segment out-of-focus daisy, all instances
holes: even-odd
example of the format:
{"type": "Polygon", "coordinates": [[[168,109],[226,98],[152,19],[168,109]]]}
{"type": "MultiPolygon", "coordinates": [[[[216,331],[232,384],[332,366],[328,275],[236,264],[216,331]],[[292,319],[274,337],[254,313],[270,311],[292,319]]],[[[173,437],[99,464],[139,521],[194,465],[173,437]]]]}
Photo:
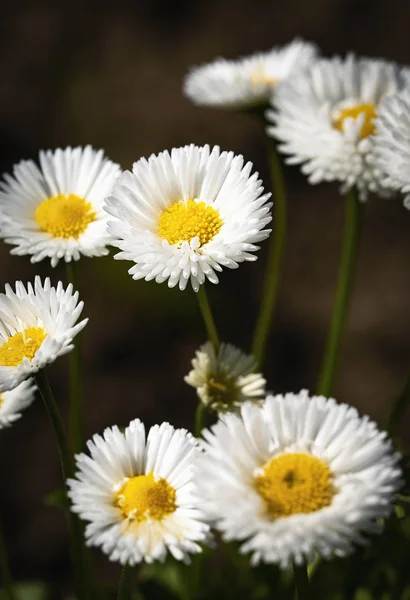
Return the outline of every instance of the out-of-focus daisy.
{"type": "Polygon", "coordinates": [[[338,405],[334,400],[316,396],[310,398],[306,390],[296,394],[269,396],[262,407],[249,403],[243,405],[240,415],[226,414],[211,429],[203,431],[205,453],[199,469],[200,490],[204,498],[206,512],[227,540],[244,540],[241,551],[252,555],[252,562],[278,563],[284,568],[293,560],[299,564],[318,555],[327,558],[333,555],[343,556],[352,551],[354,544],[364,542],[363,533],[380,530],[378,521],[391,513],[395,493],[400,485],[401,472],[397,464],[398,458],[384,432],[378,431],[376,424],[365,417],[360,417],[355,409],[344,404],[338,405]]]}
{"type": "Polygon", "coordinates": [[[109,556],[110,560],[132,565],[145,561],[164,560],[168,551],[178,560],[188,560],[190,554],[202,551],[199,544],[207,539],[209,527],[204,523],[197,491],[195,472],[199,451],[195,438],[184,429],[175,429],[167,423],[152,427],[146,439],[144,426],[139,419],[134,419],[123,433],[117,427],[107,428],[102,436],[96,435],[87,444],[91,456],[80,454],[76,456],[77,471],[75,479],[68,480],[69,496],[72,501],[72,509],[87,521],[86,536],[88,545],[98,546],[109,556]]]}
{"type": "Polygon", "coordinates": [[[212,343],[208,341],[196,352],[196,356],[192,361],[193,368],[185,378],[186,383],[196,388],[198,396],[203,404],[217,411],[231,411],[240,406],[246,401],[258,401],[263,399],[266,394],[265,389],[266,381],[261,373],[257,372],[257,368],[252,356],[244,353],[239,349],[230,344],[221,344],[217,354],[212,343]]]}
{"type": "Polygon", "coordinates": [[[109,195],[120,170],[118,165],[105,158],[102,150],[96,151],[89,146],[73,148],[59,149],[52,151],[39,151],[39,167],[31,160],[21,162],[14,167],[12,175],[4,174],[4,180],[0,184],[0,212],[6,217],[0,228],[0,234],[6,242],[15,245],[10,253],[20,255],[31,255],[31,262],[37,262],[49,257],[53,267],[62,259],[68,262],[79,259],[81,255],[90,256],[101,256],[108,253],[107,245],[111,241],[107,229],[107,216],[102,207],[105,197],[109,195]]]}
{"type": "MultiPolygon", "coordinates": [[[[400,93],[386,99],[382,104],[378,112],[378,118],[376,122],[376,133],[374,139],[376,165],[384,174],[383,182],[389,188],[409,194],[410,190],[410,92],[407,88],[400,93]]],[[[410,195],[405,199],[405,205],[409,208],[410,195]]]]}
{"type": "Polygon", "coordinates": [[[286,160],[290,164],[302,164],[302,172],[308,175],[310,183],[325,181],[341,181],[343,194],[354,185],[358,188],[361,198],[365,199],[368,191],[385,193],[372,151],[375,122],[380,104],[385,97],[397,91],[403,84],[402,75],[396,65],[382,60],[361,59],[350,55],[345,59],[337,58],[317,60],[309,69],[297,74],[279,87],[273,99],[274,110],[267,111],[267,119],[274,124],[268,128],[268,133],[279,140],[279,150],[291,156],[286,160]]]}
{"type": "Polygon", "coordinates": [[[21,417],[21,411],[28,407],[33,401],[35,396],[36,387],[31,379],[23,382],[15,388],[6,392],[0,393],[0,429],[10,426],[10,425],[21,417]]]}
{"type": "Polygon", "coordinates": [[[263,188],[256,172],[251,176],[252,162],[245,163],[241,155],[236,156],[231,152],[221,152],[219,148],[201,147],[190,145],[141,160],[133,164],[133,172],[126,171],[119,177],[112,194],[107,200],[106,210],[116,219],[109,221],[109,230],[114,238],[112,243],[122,250],[114,258],[134,261],[135,265],[128,272],[136,279],[154,280],[159,283],[168,280],[169,287],[179,286],[182,291],[189,281],[196,292],[206,278],[213,283],[219,282],[215,271],[221,271],[222,267],[237,268],[240,262],[256,260],[255,251],[259,249],[255,244],[268,237],[270,230],[264,228],[271,220],[269,194],[262,195],[263,188]]]}
{"type": "Polygon", "coordinates": [[[196,104],[224,108],[245,108],[267,104],[278,83],[286,79],[298,69],[308,66],[316,56],[317,52],[316,48],[313,44],[297,39],[282,47],[275,47],[268,52],[258,53],[235,60],[228,60],[220,58],[211,63],[193,68],[186,77],[184,83],[184,94],[196,104]]]}
{"type": "Polygon", "coordinates": [[[29,283],[26,288],[21,281],[16,282],[14,292],[8,284],[5,288],[5,293],[0,293],[0,392],[10,390],[45,366],[55,361],[58,356],[65,354],[73,349],[73,339],[85,325],[89,319],[77,323],[83,308],[83,302],[78,302],[78,292],[74,292],[71,284],[65,289],[60,281],[55,289],[48,278],[42,283],[40,278],[36,276],[34,286],[29,283]]]}

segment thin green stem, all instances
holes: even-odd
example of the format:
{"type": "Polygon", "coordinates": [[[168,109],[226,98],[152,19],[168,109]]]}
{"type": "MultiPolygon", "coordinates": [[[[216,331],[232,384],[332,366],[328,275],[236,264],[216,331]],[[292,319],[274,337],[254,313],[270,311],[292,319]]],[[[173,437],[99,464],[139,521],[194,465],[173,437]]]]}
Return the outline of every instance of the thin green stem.
{"type": "Polygon", "coordinates": [[[344,238],[340,263],[336,296],[327,343],[317,390],[318,394],[326,396],[331,394],[339,357],[343,332],[346,324],[349,307],[356,260],[361,235],[364,204],[359,200],[356,190],[352,188],[347,195],[344,238]]]}
{"type": "Polygon", "coordinates": [[[132,596],[132,569],[129,565],[125,565],[122,569],[120,578],[118,591],[117,600],[131,600],[132,596]]]}
{"type": "MultiPolygon", "coordinates": [[[[69,356],[69,366],[70,378],[69,397],[70,401],[69,406],[69,432],[71,448],[74,453],[82,451],[84,444],[84,402],[83,385],[81,365],[81,333],[76,337],[76,343],[72,351],[69,356]]],[[[73,285],[74,290],[78,290],[74,266],[72,262],[66,262],[67,280],[73,285]]]]}
{"type": "Polygon", "coordinates": [[[275,141],[271,137],[266,137],[268,161],[273,191],[274,209],[274,219],[273,223],[274,229],[271,235],[260,309],[255,330],[252,347],[252,352],[257,363],[262,367],[266,347],[270,331],[278,291],[283,253],[287,219],[286,198],[286,191],[281,162],[276,149],[275,141]]]}
{"type": "Polygon", "coordinates": [[[201,285],[197,293],[196,294],[201,313],[206,327],[209,339],[213,345],[216,353],[219,349],[220,343],[218,334],[213,316],[204,285],[201,285]]]}
{"type": "MultiPolygon", "coordinates": [[[[35,380],[43,400],[52,425],[57,442],[60,458],[62,474],[65,486],[68,477],[72,476],[74,468],[72,456],[70,453],[63,425],[57,404],[53,395],[46,373],[45,368],[36,375],[35,380]]],[[[84,550],[84,542],[81,524],[77,516],[69,510],[67,512],[70,534],[70,552],[75,576],[77,596],[78,600],[90,600],[88,575],[86,571],[86,560],[84,550]]]]}
{"type": "Polygon", "coordinates": [[[393,408],[388,421],[387,428],[389,435],[393,436],[398,424],[400,423],[410,401],[410,371],[406,377],[405,382],[401,391],[397,396],[394,403],[393,408]]]}
{"type": "Polygon", "coordinates": [[[200,399],[199,402],[197,406],[195,417],[195,435],[196,437],[200,437],[201,433],[205,426],[205,418],[206,408],[202,401],[200,399]]]}
{"type": "Polygon", "coordinates": [[[293,564],[294,582],[295,586],[296,596],[297,600],[307,600],[309,597],[309,582],[307,569],[306,564],[299,565],[293,564]]]}
{"type": "Polygon", "coordinates": [[[8,558],[6,545],[4,537],[2,524],[0,520],[0,570],[2,578],[2,584],[6,600],[16,600],[16,596],[13,589],[13,582],[8,558]]]}

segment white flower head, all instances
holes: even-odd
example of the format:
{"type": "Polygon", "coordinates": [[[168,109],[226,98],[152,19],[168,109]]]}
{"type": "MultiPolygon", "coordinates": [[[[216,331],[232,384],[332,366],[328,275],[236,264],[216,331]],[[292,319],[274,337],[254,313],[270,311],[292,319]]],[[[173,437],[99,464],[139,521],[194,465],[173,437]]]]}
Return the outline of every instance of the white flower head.
{"type": "Polygon", "coordinates": [[[116,426],[105,430],[103,436],[95,435],[87,444],[90,455],[80,454],[76,456],[77,469],[76,478],[68,480],[69,493],[72,503],[72,510],[88,523],[85,532],[88,545],[100,547],[112,561],[133,565],[145,561],[164,560],[168,551],[178,560],[188,561],[190,554],[202,551],[199,543],[208,540],[209,526],[204,523],[196,482],[196,463],[200,452],[196,439],[184,429],[175,429],[167,423],[152,427],[146,437],[144,425],[136,418],[122,433],[116,426]]]}
{"type": "Polygon", "coordinates": [[[213,62],[192,69],[186,77],[184,83],[184,94],[196,104],[222,108],[247,108],[267,104],[279,81],[285,80],[297,70],[307,66],[315,59],[317,52],[316,47],[310,43],[296,39],[283,47],[274,47],[269,51],[234,60],[219,58],[213,62]]]}
{"type": "Polygon", "coordinates": [[[115,218],[109,221],[109,230],[114,238],[112,243],[122,250],[114,258],[134,261],[135,265],[128,271],[134,279],[155,280],[158,284],[168,280],[169,287],[178,286],[183,291],[189,281],[196,292],[207,278],[211,283],[218,283],[217,271],[221,271],[222,267],[237,268],[241,262],[257,260],[254,254],[259,248],[256,244],[268,237],[270,230],[264,228],[271,220],[269,194],[262,195],[263,188],[256,172],[251,175],[252,163],[245,163],[241,155],[236,156],[231,152],[223,152],[216,146],[211,150],[209,146],[199,147],[191,145],[154,155],[133,164],[133,172],[126,171],[119,177],[111,196],[107,200],[106,210],[115,218]]]}
{"type": "Polygon", "coordinates": [[[110,237],[107,231],[107,216],[102,207],[105,197],[109,195],[120,170],[118,165],[105,158],[102,150],[96,151],[89,146],[84,148],[78,147],[39,152],[39,166],[31,160],[21,162],[13,167],[13,175],[6,174],[0,185],[0,217],[0,236],[16,247],[11,250],[11,254],[24,255],[31,255],[31,262],[38,262],[49,257],[54,268],[61,258],[67,262],[79,259],[81,255],[92,257],[106,255],[110,237]]]}
{"type": "MultiPolygon", "coordinates": [[[[374,138],[375,154],[375,162],[377,166],[384,174],[383,182],[388,188],[408,194],[410,190],[410,91],[408,87],[399,93],[387,98],[380,107],[376,123],[376,133],[374,138]]],[[[409,195],[405,200],[405,205],[408,209],[409,195]]]]}
{"type": "Polygon", "coordinates": [[[88,320],[87,318],[77,323],[83,308],[83,302],[78,302],[78,292],[74,292],[71,284],[65,289],[60,281],[55,289],[47,277],[43,283],[37,275],[33,286],[30,282],[26,287],[19,280],[15,285],[15,292],[7,283],[4,293],[0,293],[0,392],[11,390],[45,366],[55,361],[57,357],[67,353],[73,349],[73,339],[84,327],[88,320]]]}
{"type": "Polygon", "coordinates": [[[21,417],[21,412],[31,404],[35,397],[36,387],[32,379],[24,381],[12,390],[0,393],[0,430],[11,425],[21,417]]]}
{"type": "Polygon", "coordinates": [[[308,392],[303,391],[298,394],[268,396],[262,407],[249,403],[243,404],[240,415],[226,413],[211,429],[203,431],[205,453],[201,461],[199,472],[200,489],[205,501],[204,509],[226,540],[244,540],[241,551],[252,555],[252,563],[277,563],[285,569],[293,559],[297,564],[311,560],[317,555],[327,559],[333,555],[344,556],[351,552],[355,544],[364,542],[363,533],[379,531],[378,520],[391,514],[395,493],[401,485],[401,471],[398,465],[399,458],[386,437],[368,417],[360,417],[354,408],[320,396],[309,397],[308,392]]]}
{"type": "Polygon", "coordinates": [[[291,156],[286,160],[290,164],[302,164],[302,172],[308,176],[310,183],[314,184],[323,181],[338,181],[342,183],[342,194],[355,185],[364,201],[369,191],[386,195],[386,190],[382,184],[380,171],[374,163],[373,144],[375,122],[380,104],[385,97],[397,91],[403,84],[402,73],[395,64],[380,60],[360,58],[350,55],[346,58],[321,59],[279,86],[272,101],[275,109],[266,112],[267,119],[274,125],[268,127],[268,133],[279,140],[279,150],[291,156]]]}
{"type": "Polygon", "coordinates": [[[256,364],[252,355],[248,355],[231,344],[222,343],[217,354],[212,343],[208,341],[196,352],[196,356],[192,361],[192,369],[185,378],[185,382],[196,388],[198,396],[205,405],[217,411],[233,411],[247,401],[261,401],[266,395],[266,381],[261,373],[257,372],[256,364]]]}

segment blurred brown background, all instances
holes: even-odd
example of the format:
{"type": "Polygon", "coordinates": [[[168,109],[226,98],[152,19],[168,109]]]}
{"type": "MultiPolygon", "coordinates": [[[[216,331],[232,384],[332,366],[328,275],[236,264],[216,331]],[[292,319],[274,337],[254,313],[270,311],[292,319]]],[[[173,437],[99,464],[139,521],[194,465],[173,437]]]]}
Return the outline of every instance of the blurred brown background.
{"type": "MultiPolygon", "coordinates": [[[[186,143],[213,144],[242,153],[253,162],[270,189],[259,125],[241,114],[194,107],[181,95],[181,80],[189,67],[218,56],[235,57],[290,41],[296,35],[318,42],[324,54],[354,52],[410,63],[410,3],[399,0],[305,0],[269,1],[209,0],[199,3],[188,0],[34,2],[19,0],[3,3],[0,42],[0,98],[1,172],[7,171],[21,158],[35,158],[39,149],[90,143],[127,169],[140,157],[186,143]]],[[[196,402],[194,393],[183,381],[194,351],[206,339],[193,293],[169,290],[166,285],[132,281],[126,270],[132,265],[110,259],[84,259],[78,264],[81,293],[90,322],[84,336],[87,405],[87,438],[111,424],[125,425],[137,415],[150,425],[167,419],[177,426],[191,427],[196,402]]],[[[392,400],[402,384],[410,359],[409,299],[410,295],[410,215],[398,200],[371,198],[366,208],[366,221],[350,318],[336,388],[335,396],[384,423],[392,400]]],[[[270,390],[296,391],[303,387],[314,389],[333,301],[343,222],[343,202],[332,185],[310,187],[295,168],[285,170],[290,192],[289,227],[283,277],[266,368],[270,390]]],[[[59,464],[54,441],[42,404],[39,399],[16,425],[0,434],[0,470],[1,508],[15,576],[22,579],[49,579],[58,591],[70,588],[65,524],[58,510],[46,507],[41,498],[60,484],[59,464]]],[[[266,241],[256,264],[245,264],[237,271],[222,273],[220,284],[209,291],[223,339],[248,349],[257,308],[266,251],[266,241]]],[[[0,284],[51,274],[53,282],[65,277],[63,265],[52,271],[48,263],[32,266],[27,259],[9,256],[9,245],[0,244],[0,284]]],[[[50,369],[53,383],[64,416],[67,409],[67,359],[63,358],[50,369]]],[[[96,552],[104,578],[116,577],[119,570],[96,552]]]]}

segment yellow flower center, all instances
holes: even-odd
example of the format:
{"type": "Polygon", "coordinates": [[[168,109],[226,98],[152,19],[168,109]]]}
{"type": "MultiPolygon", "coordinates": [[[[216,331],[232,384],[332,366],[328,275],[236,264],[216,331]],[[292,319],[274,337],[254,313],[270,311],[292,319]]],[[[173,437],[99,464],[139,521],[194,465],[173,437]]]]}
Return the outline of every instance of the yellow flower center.
{"type": "Polygon", "coordinates": [[[0,392],[0,407],[1,407],[4,401],[3,393],[2,395],[0,392]]]}
{"type": "Polygon", "coordinates": [[[190,242],[193,238],[197,236],[201,245],[208,243],[219,231],[222,225],[222,220],[217,210],[201,201],[189,200],[187,203],[180,201],[172,205],[163,212],[160,217],[158,223],[158,235],[162,238],[167,240],[171,244],[179,244],[184,241],[190,242]]]}
{"type": "Polygon", "coordinates": [[[278,79],[268,74],[263,67],[258,67],[251,76],[250,80],[252,85],[256,87],[263,85],[274,86],[278,84],[278,79]]]}
{"type": "Polygon", "coordinates": [[[21,332],[16,333],[3,343],[0,347],[0,365],[15,367],[22,363],[25,357],[31,360],[41,346],[46,336],[46,333],[42,327],[30,327],[21,332]]]}
{"type": "Polygon", "coordinates": [[[343,131],[344,123],[345,119],[348,118],[357,119],[360,115],[364,114],[364,120],[360,132],[360,138],[363,139],[375,133],[375,127],[374,120],[377,116],[376,107],[370,103],[363,103],[355,106],[347,107],[341,110],[337,117],[333,121],[334,128],[340,131],[343,131]]]}
{"type": "Polygon", "coordinates": [[[86,201],[85,199],[73,194],[65,195],[61,194],[49,198],[43,201],[36,210],[35,219],[41,230],[52,235],[53,237],[66,239],[71,238],[78,239],[81,234],[86,230],[89,224],[96,220],[96,215],[91,203],[86,201]]]}
{"type": "Polygon", "coordinates": [[[207,386],[207,390],[209,398],[209,406],[219,410],[225,408],[232,407],[237,399],[238,391],[234,379],[224,374],[220,373],[212,376],[208,379],[207,386]]]}
{"type": "Polygon", "coordinates": [[[333,476],[327,464],[323,461],[311,455],[300,453],[290,453],[273,458],[264,465],[263,474],[256,477],[255,482],[256,489],[265,502],[268,516],[274,519],[300,513],[311,513],[330,505],[335,492],[333,484],[333,476]]]}
{"type": "Polygon", "coordinates": [[[165,479],[161,478],[156,481],[151,471],[149,474],[145,475],[134,476],[127,481],[116,494],[114,504],[120,508],[125,516],[131,520],[139,522],[144,522],[149,518],[156,521],[160,521],[176,510],[176,491],[165,479]]]}

